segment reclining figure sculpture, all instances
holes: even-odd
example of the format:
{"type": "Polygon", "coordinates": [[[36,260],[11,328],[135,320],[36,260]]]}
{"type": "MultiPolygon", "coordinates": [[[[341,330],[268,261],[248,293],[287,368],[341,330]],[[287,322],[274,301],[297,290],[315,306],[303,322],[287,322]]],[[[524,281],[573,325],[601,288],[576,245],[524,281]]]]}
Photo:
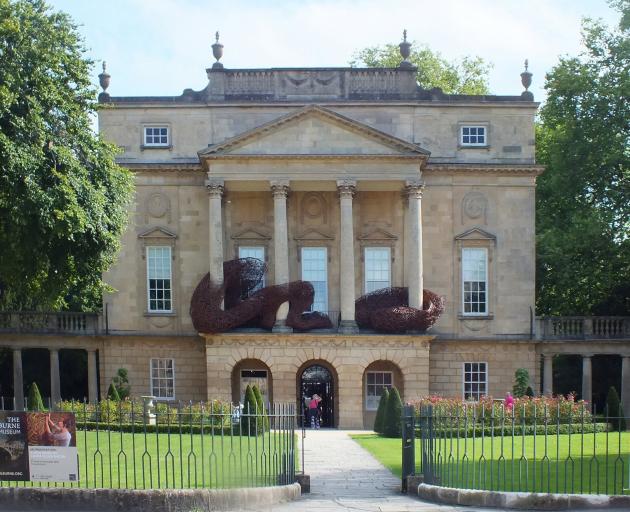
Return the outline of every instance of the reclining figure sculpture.
{"type": "MultiPolygon", "coordinates": [[[[261,287],[267,264],[255,258],[243,258],[223,262],[224,280],[222,284],[212,282],[208,273],[204,276],[196,288],[191,299],[190,313],[194,327],[199,332],[210,334],[228,331],[238,327],[258,327],[270,329],[274,326],[278,309],[285,302],[290,303],[285,325],[299,331],[333,327],[328,315],[320,312],[308,312],[314,301],[314,289],[310,282],[294,281],[284,285],[261,287]]],[[[355,303],[357,324],[362,328],[391,333],[403,333],[407,331],[424,331],[433,325],[444,309],[444,300],[429,290],[423,290],[423,310],[408,307],[408,288],[399,287],[381,289],[360,297],[355,303]]]]}

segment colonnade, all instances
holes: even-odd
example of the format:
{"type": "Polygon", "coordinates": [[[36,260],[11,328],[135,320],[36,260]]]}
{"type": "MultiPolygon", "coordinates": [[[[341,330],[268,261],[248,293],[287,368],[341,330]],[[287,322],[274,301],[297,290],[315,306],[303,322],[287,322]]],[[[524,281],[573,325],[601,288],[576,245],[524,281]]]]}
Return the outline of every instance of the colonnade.
{"type": "MultiPolygon", "coordinates": [[[[22,364],[22,347],[12,347],[13,361],[13,384],[15,404],[16,410],[22,410],[24,402],[23,369],[22,364]]],[[[59,348],[49,348],[50,360],[50,380],[51,399],[54,404],[61,400],[61,382],[59,364],[59,348]]],[[[88,374],[88,398],[90,402],[98,400],[97,389],[97,372],[96,349],[87,348],[88,362],[87,366],[88,374]]]]}
{"type": "MultiPolygon", "coordinates": [[[[341,179],[336,182],[339,197],[340,215],[340,304],[341,320],[338,332],[349,333],[358,332],[355,316],[355,270],[353,202],[357,187],[357,180],[341,179]]],[[[424,183],[420,180],[406,182],[404,189],[408,202],[405,231],[406,236],[405,243],[409,245],[405,265],[405,278],[409,291],[409,306],[422,308],[423,281],[421,200],[424,183]]],[[[268,183],[273,198],[274,214],[273,244],[275,285],[289,283],[289,256],[287,210],[287,204],[290,191],[290,180],[272,180],[268,183]]],[[[209,270],[211,280],[216,283],[223,283],[223,260],[224,254],[221,200],[225,189],[225,181],[220,178],[209,178],[206,182],[209,200],[209,270]]],[[[288,307],[283,305],[278,312],[274,332],[291,332],[290,328],[285,325],[288,307]]]]}

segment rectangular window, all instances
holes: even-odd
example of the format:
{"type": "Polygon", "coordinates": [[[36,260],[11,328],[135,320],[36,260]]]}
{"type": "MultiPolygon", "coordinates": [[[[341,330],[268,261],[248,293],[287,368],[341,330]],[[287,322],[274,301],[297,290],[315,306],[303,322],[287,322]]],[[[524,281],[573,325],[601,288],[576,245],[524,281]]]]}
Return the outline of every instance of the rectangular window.
{"type": "Polygon", "coordinates": [[[365,293],[369,293],[376,290],[389,287],[391,282],[391,260],[389,247],[366,247],[364,251],[365,269],[365,293]]]}
{"type": "MultiPolygon", "coordinates": [[[[238,248],[239,258],[254,258],[259,260],[265,263],[265,248],[261,246],[241,246],[238,248]]],[[[265,287],[265,277],[264,275],[259,285],[256,286],[251,292],[257,291],[265,287]]]]}
{"type": "Polygon", "coordinates": [[[381,395],[384,388],[391,389],[393,382],[393,376],[392,372],[384,371],[369,371],[366,375],[366,410],[373,411],[377,410],[381,395]]]}
{"type": "Polygon", "coordinates": [[[303,247],[301,251],[302,280],[311,282],[314,288],[315,293],[314,302],[311,311],[327,312],[328,308],[328,295],[327,272],[327,248],[323,247],[303,247]]]}
{"type": "Polygon", "coordinates": [[[171,268],[171,247],[166,247],[152,246],[147,248],[147,275],[148,309],[149,312],[172,312],[172,291],[171,268]]]}
{"type": "Polygon", "coordinates": [[[482,126],[462,126],[461,129],[461,142],[460,140],[462,146],[487,146],[486,133],[486,127],[482,126]]]}
{"type": "Polygon", "coordinates": [[[462,248],[462,281],[463,287],[462,292],[463,306],[462,310],[464,315],[488,315],[487,262],[487,249],[483,248],[462,248]]]}
{"type": "Polygon", "coordinates": [[[151,358],[151,394],[156,397],[162,399],[175,399],[175,391],[174,360],[165,358],[151,358]]]}
{"type": "Polygon", "coordinates": [[[487,370],[487,363],[483,362],[473,362],[469,363],[464,363],[464,379],[463,384],[464,388],[463,395],[464,400],[473,400],[477,401],[481,398],[487,395],[487,383],[488,379],[487,370]]]}
{"type": "Polygon", "coordinates": [[[169,128],[166,126],[144,126],[144,146],[148,146],[159,147],[169,146],[170,143],[169,138],[169,128]]]}

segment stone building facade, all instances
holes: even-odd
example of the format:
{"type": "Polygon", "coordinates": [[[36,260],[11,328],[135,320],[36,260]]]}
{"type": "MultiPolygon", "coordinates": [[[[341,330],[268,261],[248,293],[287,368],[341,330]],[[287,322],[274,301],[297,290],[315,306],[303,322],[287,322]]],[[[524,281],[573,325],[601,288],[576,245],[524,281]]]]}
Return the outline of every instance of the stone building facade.
{"type": "MultiPolygon", "coordinates": [[[[207,71],[208,87],[173,97],[114,97],[103,91],[98,126],[103,137],[121,147],[119,163],[135,173],[136,193],[118,261],[104,278],[116,290],[104,298],[106,315],[97,336],[48,338],[47,345],[62,348],[69,342],[98,352],[98,377],[91,354],[90,396],[95,399],[98,379],[103,394],[118,368],[127,368],[133,395],[151,394],[166,400],[203,400],[215,398],[239,401],[247,383],[258,383],[269,400],[294,402],[315,391],[324,396],[326,425],[345,428],[371,426],[382,386],[397,385],[406,401],[431,393],[475,399],[481,395],[503,396],[512,387],[515,369],[527,368],[534,388],[540,378],[541,344],[534,337],[535,223],[535,185],[542,168],[534,163],[534,118],[538,105],[528,91],[516,96],[463,96],[419,89],[415,80],[416,69],[403,60],[399,68],[226,69],[218,61],[207,71]],[[315,283],[315,309],[329,313],[334,329],[297,333],[283,326],[287,308],[280,308],[273,332],[249,327],[218,334],[196,333],[189,312],[192,292],[206,273],[221,282],[224,261],[244,256],[261,258],[269,265],[264,284],[280,284],[300,279],[315,283]],[[353,302],[368,291],[387,286],[408,286],[410,305],[419,306],[423,287],[445,297],[446,309],[436,325],[426,333],[384,334],[357,329],[353,302]]],[[[18,335],[2,344],[32,343],[18,335]]],[[[104,70],[102,81],[106,87],[110,79],[104,70]]]]}

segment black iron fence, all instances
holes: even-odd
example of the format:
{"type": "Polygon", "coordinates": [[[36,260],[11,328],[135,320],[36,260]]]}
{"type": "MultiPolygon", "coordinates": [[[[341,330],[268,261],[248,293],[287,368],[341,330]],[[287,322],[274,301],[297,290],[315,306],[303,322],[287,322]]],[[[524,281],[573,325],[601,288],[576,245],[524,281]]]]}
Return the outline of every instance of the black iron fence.
{"type": "MultiPolygon", "coordinates": [[[[63,402],[45,410],[55,419],[55,413],[73,412],[72,442],[77,448],[79,472],[77,481],[54,483],[0,481],[0,487],[15,486],[46,486],[98,488],[157,489],[258,487],[289,484],[295,481],[299,452],[296,440],[296,404],[275,403],[265,405],[264,410],[248,411],[241,406],[219,401],[154,403],[151,398],[140,401],[63,402]]],[[[0,403],[5,410],[14,409],[14,400],[4,398],[0,403]]]]}
{"type": "Polygon", "coordinates": [[[407,476],[412,474],[423,475],[424,483],[456,488],[522,492],[600,494],[619,495],[630,491],[630,432],[625,430],[630,419],[606,414],[592,416],[583,410],[577,414],[564,415],[543,409],[542,414],[529,417],[500,405],[487,412],[474,406],[463,406],[451,412],[425,405],[418,409],[406,405],[403,414],[403,487],[407,476]]]}

